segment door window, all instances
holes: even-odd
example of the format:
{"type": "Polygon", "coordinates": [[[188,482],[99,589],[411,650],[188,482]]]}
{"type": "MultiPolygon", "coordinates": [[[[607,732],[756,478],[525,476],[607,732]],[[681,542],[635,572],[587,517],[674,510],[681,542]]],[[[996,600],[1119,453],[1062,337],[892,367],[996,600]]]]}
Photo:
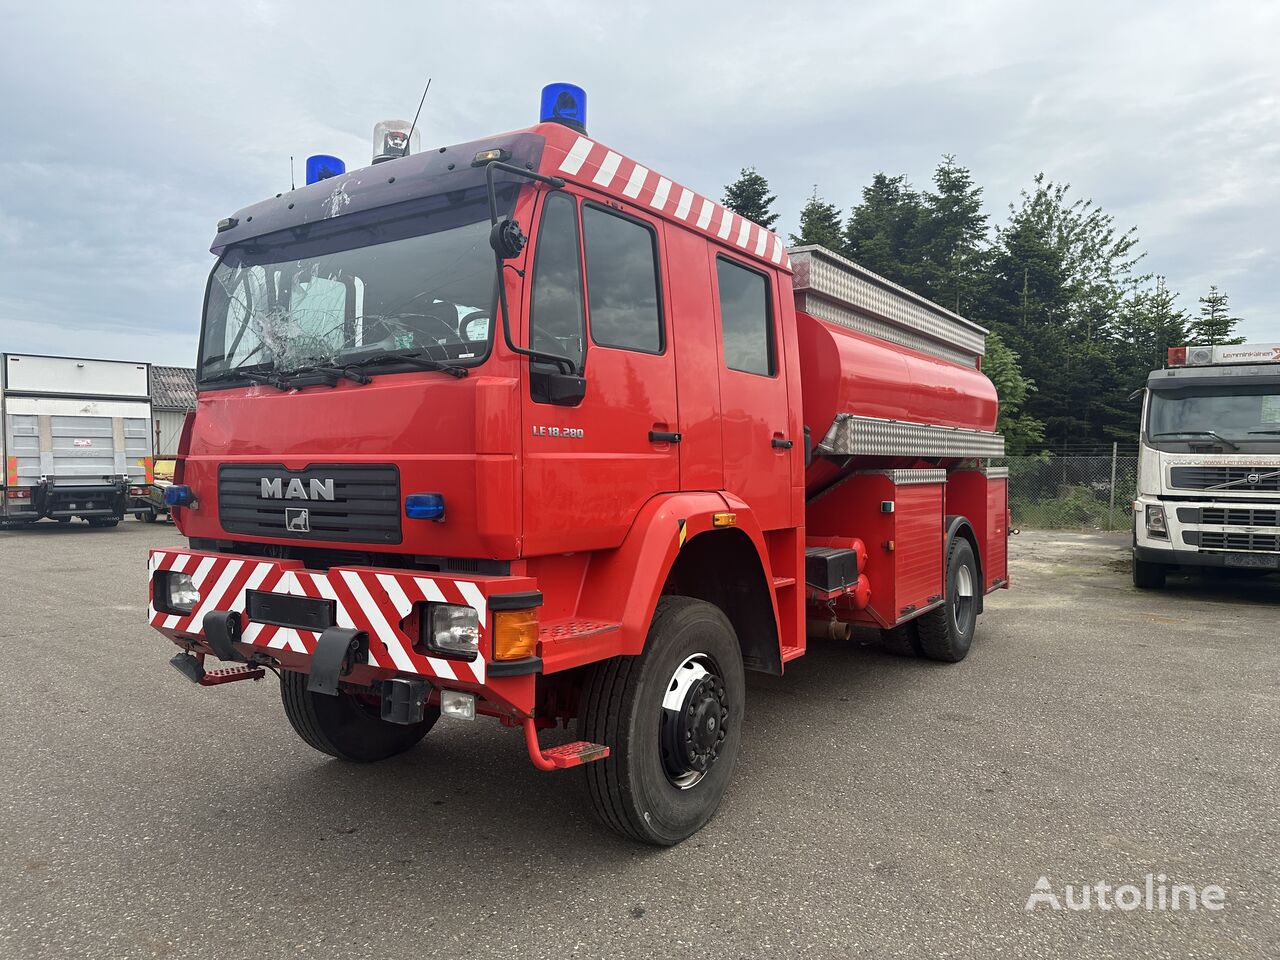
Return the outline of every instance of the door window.
{"type": "MultiPolygon", "coordinates": [[[[553,193],[545,200],[535,255],[530,311],[531,348],[540,352],[567,357],[574,363],[576,369],[581,369],[584,349],[584,317],[582,275],[575,200],[567,194],[553,193]]],[[[555,365],[532,361],[535,368],[556,369],[555,365]]]]}
{"type": "Polygon", "coordinates": [[[772,377],[776,372],[775,349],[768,280],[763,274],[722,257],[717,257],[717,276],[724,357],[726,366],[733,370],[772,377]]]}
{"type": "Polygon", "coordinates": [[[657,274],[656,236],[648,226],[593,205],[586,205],[583,212],[589,310],[592,340],[602,346],[655,354],[663,353],[664,343],[657,274]]]}

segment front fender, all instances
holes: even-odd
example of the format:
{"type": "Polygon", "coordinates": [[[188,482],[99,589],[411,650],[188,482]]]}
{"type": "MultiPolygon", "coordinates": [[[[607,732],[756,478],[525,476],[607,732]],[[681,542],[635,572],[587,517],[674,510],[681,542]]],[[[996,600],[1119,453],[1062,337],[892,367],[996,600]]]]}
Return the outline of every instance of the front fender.
{"type": "MultiPolygon", "coordinates": [[[[715,492],[694,492],[664,495],[653,498],[639,512],[622,544],[615,550],[592,560],[586,577],[579,610],[584,617],[622,624],[618,653],[634,656],[642,651],[650,623],[666,579],[682,547],[692,539],[713,529],[713,517],[715,513],[736,512],[736,526],[748,536],[757,552],[768,584],[771,576],[768,554],[757,521],[741,501],[715,492]]],[[[777,615],[776,602],[770,597],[776,624],[777,615]]]]}

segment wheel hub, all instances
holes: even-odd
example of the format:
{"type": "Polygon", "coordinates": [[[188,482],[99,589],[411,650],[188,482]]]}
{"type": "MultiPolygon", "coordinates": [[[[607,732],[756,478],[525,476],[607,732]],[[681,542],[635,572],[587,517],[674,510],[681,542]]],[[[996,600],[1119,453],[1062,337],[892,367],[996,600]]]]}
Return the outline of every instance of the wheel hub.
{"type": "Polygon", "coordinates": [[[724,681],[714,671],[714,664],[704,657],[690,657],[679,667],[673,677],[663,701],[661,740],[663,765],[669,780],[682,789],[687,789],[699,781],[717,760],[725,741],[728,706],[724,681]]]}

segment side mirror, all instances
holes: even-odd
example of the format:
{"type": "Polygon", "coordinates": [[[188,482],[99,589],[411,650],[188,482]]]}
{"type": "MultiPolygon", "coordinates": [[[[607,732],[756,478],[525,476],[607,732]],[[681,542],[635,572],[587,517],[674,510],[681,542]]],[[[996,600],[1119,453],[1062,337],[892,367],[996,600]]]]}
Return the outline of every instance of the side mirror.
{"type": "Polygon", "coordinates": [[[543,370],[533,368],[531,372],[531,389],[535,399],[549,404],[568,406],[576,406],[585,398],[586,382],[583,376],[543,370]]]}
{"type": "Polygon", "coordinates": [[[504,218],[493,225],[489,238],[490,244],[493,249],[501,259],[506,260],[513,259],[519,255],[525,246],[526,238],[518,222],[510,218],[504,218]]]}

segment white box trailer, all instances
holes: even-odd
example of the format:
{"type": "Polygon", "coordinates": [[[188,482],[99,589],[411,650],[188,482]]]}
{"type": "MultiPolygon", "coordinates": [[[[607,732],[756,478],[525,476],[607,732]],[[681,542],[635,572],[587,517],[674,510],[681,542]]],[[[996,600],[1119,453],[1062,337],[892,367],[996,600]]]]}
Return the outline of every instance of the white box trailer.
{"type": "Polygon", "coordinates": [[[4,465],[3,497],[0,501],[0,518],[7,522],[32,522],[46,517],[65,522],[77,516],[95,526],[113,526],[128,512],[143,512],[152,475],[153,458],[148,363],[16,354],[3,354],[3,379],[0,383],[0,460],[4,465]]]}

